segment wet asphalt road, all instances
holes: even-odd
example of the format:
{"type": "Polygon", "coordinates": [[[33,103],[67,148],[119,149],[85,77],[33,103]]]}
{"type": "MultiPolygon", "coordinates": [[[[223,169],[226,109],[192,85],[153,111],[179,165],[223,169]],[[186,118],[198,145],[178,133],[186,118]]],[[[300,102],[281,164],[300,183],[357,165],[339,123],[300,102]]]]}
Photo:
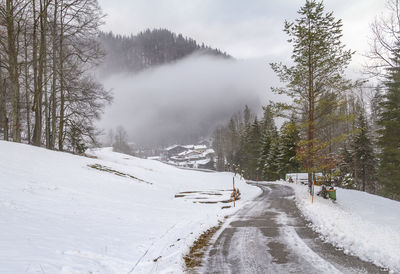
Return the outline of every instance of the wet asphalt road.
{"type": "Polygon", "coordinates": [[[323,242],[319,237],[310,227],[297,208],[294,199],[294,190],[287,186],[272,184],[257,185],[263,190],[262,194],[256,198],[254,202],[249,204],[233,216],[229,218],[215,238],[204,258],[204,266],[197,272],[204,273],[328,273],[387,273],[375,265],[362,261],[356,257],[347,255],[329,244],[323,242]]]}

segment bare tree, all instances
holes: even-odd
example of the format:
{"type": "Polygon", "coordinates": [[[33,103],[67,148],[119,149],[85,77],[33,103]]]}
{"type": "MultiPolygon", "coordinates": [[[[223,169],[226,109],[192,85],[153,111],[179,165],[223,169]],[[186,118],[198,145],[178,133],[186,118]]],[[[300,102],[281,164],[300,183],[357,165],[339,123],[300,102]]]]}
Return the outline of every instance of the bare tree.
{"type": "MultiPolygon", "coordinates": [[[[2,126],[3,130],[3,139],[7,141],[8,141],[9,136],[8,135],[8,130],[9,124],[8,126],[7,107],[7,101],[6,84],[6,80],[3,75],[1,65],[0,66],[0,125],[2,126]]],[[[1,64],[1,60],[0,59],[0,64],[1,64]]]]}
{"type": "MultiPolygon", "coordinates": [[[[35,81],[34,94],[34,106],[33,106],[35,113],[35,123],[33,135],[33,143],[38,146],[42,145],[41,144],[42,134],[42,129],[43,99],[43,90],[45,85],[44,80],[44,74],[46,63],[46,48],[47,44],[46,40],[47,32],[47,11],[50,0],[39,0],[39,14],[36,13],[35,0],[33,0],[34,20],[34,25],[33,36],[34,68],[36,72],[35,81]],[[39,23],[40,28],[39,41],[39,55],[36,57],[38,42],[37,43],[36,29],[39,23]]],[[[48,146],[48,142],[46,142],[46,146],[48,146]]],[[[45,105],[45,106],[47,110],[47,105],[45,105]]],[[[48,138],[45,139],[48,141],[48,138]]]]}
{"type": "Polygon", "coordinates": [[[53,9],[53,18],[51,34],[52,44],[52,57],[51,55],[52,63],[52,76],[51,97],[50,101],[51,105],[51,126],[50,148],[53,149],[55,148],[55,145],[57,133],[57,50],[56,52],[57,44],[57,27],[58,5],[58,1],[54,0],[53,9]]]}
{"type": "Polygon", "coordinates": [[[99,133],[94,124],[94,120],[98,119],[105,104],[111,101],[111,97],[97,81],[92,77],[91,69],[100,62],[103,56],[98,41],[99,27],[102,23],[103,14],[96,0],[0,0],[0,124],[3,129],[4,138],[8,140],[9,118],[10,118],[13,141],[20,142],[22,137],[38,146],[45,144],[47,148],[56,149],[56,141],[60,151],[65,149],[80,152],[85,148],[88,142],[95,142],[95,136],[99,133]],[[31,125],[33,125],[33,133],[31,134],[31,125]]]}
{"type": "Polygon", "coordinates": [[[132,154],[132,151],[130,147],[127,142],[128,136],[127,132],[126,131],[122,126],[118,126],[116,129],[115,135],[115,139],[113,145],[113,151],[128,154],[132,154]]]}
{"type": "MultiPolygon", "coordinates": [[[[59,115],[58,138],[59,150],[64,150],[63,144],[66,137],[66,127],[76,123],[70,119],[77,113],[75,109],[67,104],[74,105],[76,99],[82,95],[82,89],[79,89],[79,85],[74,87],[70,84],[76,79],[82,79],[82,84],[94,82],[87,77],[84,77],[87,71],[93,67],[103,55],[97,40],[99,26],[101,25],[103,16],[96,0],[59,0],[59,15],[60,20],[58,26],[59,33],[58,50],[58,57],[59,61],[58,66],[60,100],[59,115]]],[[[99,97],[106,101],[110,101],[112,97],[107,96],[101,86],[91,85],[91,89],[96,86],[99,96],[89,97],[84,97],[89,101],[93,101],[88,104],[93,107],[97,105],[99,97]]],[[[97,117],[98,113],[92,116],[97,117]]],[[[89,112],[94,108],[89,108],[89,112]]]]}
{"type": "Polygon", "coordinates": [[[371,25],[371,29],[372,35],[370,43],[370,50],[366,55],[370,61],[365,66],[365,72],[371,75],[380,77],[385,76],[387,68],[392,67],[395,65],[392,59],[394,52],[400,44],[400,0],[387,0],[387,5],[386,3],[388,13],[377,17],[371,25]]]}
{"type": "Polygon", "coordinates": [[[5,55],[7,59],[8,81],[10,92],[12,112],[12,136],[14,142],[21,142],[21,125],[20,102],[19,63],[18,64],[19,44],[19,38],[25,10],[27,5],[26,1],[18,0],[6,0],[1,2],[0,7],[0,16],[5,28],[6,35],[1,41],[2,48],[6,54],[5,55]]]}

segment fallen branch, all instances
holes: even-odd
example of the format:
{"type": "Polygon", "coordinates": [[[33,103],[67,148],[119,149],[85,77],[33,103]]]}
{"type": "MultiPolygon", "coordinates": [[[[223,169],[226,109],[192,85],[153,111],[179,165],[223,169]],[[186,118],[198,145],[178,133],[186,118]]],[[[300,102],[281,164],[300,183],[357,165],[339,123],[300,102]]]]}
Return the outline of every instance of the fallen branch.
{"type": "Polygon", "coordinates": [[[118,171],[102,165],[98,164],[94,164],[92,165],[88,165],[88,167],[102,171],[111,173],[116,175],[119,176],[133,179],[138,181],[141,182],[152,185],[152,183],[146,181],[138,178],[132,175],[118,171]]]}

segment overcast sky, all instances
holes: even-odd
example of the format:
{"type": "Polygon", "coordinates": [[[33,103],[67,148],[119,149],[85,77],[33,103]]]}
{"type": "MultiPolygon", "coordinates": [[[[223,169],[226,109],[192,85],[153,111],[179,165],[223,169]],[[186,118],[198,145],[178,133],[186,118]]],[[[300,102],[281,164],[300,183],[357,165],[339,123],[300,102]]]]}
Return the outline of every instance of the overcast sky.
{"type": "MultiPolygon", "coordinates": [[[[304,4],[305,0],[253,0],[249,1],[239,0],[99,0],[100,4],[107,15],[103,30],[124,34],[135,34],[147,28],[166,28],[212,46],[217,47],[240,59],[266,57],[287,56],[290,51],[290,47],[286,42],[286,35],[282,32],[284,19],[292,20],[297,17],[296,11],[304,4]]],[[[368,49],[369,25],[375,17],[384,11],[386,0],[325,0],[326,11],[334,11],[335,17],[343,19],[344,27],[344,41],[349,48],[356,51],[360,54],[368,49]]],[[[360,56],[355,56],[353,66],[362,61],[360,56]]]]}
{"type": "MultiPolygon", "coordinates": [[[[103,81],[107,89],[114,90],[114,103],[107,110],[100,125],[105,128],[111,128],[118,122],[127,129],[132,140],[136,142],[162,142],[166,143],[185,139],[189,136],[209,134],[216,126],[227,122],[232,114],[243,108],[246,103],[259,115],[262,111],[261,106],[275,99],[269,87],[280,85],[278,79],[268,66],[269,62],[287,62],[291,55],[291,45],[287,43],[287,35],[282,31],[285,19],[292,21],[296,18],[298,10],[306,0],[122,0],[98,0],[107,16],[102,30],[123,34],[135,34],[148,28],[165,28],[227,52],[239,60],[235,62],[220,59],[193,57],[177,63],[166,65],[135,75],[126,74],[118,75],[103,81]]],[[[343,20],[344,42],[348,48],[357,51],[348,71],[348,76],[355,79],[360,77],[361,64],[364,63],[362,56],[368,49],[369,26],[374,18],[385,11],[385,0],[325,0],[326,11],[334,11],[334,16],[343,20]]]]}

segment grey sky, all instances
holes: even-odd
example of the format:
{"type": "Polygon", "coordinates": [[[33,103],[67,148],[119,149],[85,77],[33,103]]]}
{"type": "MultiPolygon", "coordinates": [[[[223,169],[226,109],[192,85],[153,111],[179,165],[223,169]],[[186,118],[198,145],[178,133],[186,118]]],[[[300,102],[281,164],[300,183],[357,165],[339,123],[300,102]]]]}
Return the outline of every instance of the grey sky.
{"type": "MultiPolygon", "coordinates": [[[[286,36],[282,31],[284,19],[293,20],[296,16],[297,9],[304,4],[305,0],[253,0],[249,1],[239,0],[99,0],[100,4],[107,15],[106,23],[103,29],[122,34],[134,34],[147,28],[166,28],[223,50],[237,58],[252,58],[278,56],[286,56],[290,51],[290,47],[286,42],[286,36]]],[[[386,0],[326,0],[325,5],[327,11],[334,11],[335,17],[343,19],[344,27],[344,41],[352,50],[356,50],[359,54],[353,59],[356,66],[361,62],[360,53],[365,52],[368,48],[369,25],[375,17],[384,11],[386,0]]]]}
{"type": "MultiPolygon", "coordinates": [[[[286,62],[290,59],[291,47],[287,42],[287,35],[282,31],[285,18],[292,22],[297,16],[297,10],[304,4],[305,0],[123,0],[99,0],[104,12],[108,15],[103,30],[124,34],[135,34],[148,28],[166,28],[218,48],[234,56],[239,61],[224,60],[194,56],[177,63],[162,66],[135,75],[127,74],[116,75],[103,81],[107,89],[112,89],[115,96],[114,102],[106,111],[100,125],[106,129],[113,127],[118,123],[124,126],[128,131],[132,141],[140,143],[169,143],[187,140],[191,136],[204,136],[214,130],[215,126],[226,123],[231,116],[247,104],[256,112],[261,113],[261,106],[276,98],[269,87],[281,85],[268,65],[269,62],[286,62]]],[[[368,50],[369,24],[385,10],[385,0],[326,0],[325,5],[327,11],[334,11],[334,17],[343,19],[344,29],[344,43],[351,49],[357,51],[348,71],[350,77],[359,78],[361,65],[364,61],[361,54],[368,50]]]]}

